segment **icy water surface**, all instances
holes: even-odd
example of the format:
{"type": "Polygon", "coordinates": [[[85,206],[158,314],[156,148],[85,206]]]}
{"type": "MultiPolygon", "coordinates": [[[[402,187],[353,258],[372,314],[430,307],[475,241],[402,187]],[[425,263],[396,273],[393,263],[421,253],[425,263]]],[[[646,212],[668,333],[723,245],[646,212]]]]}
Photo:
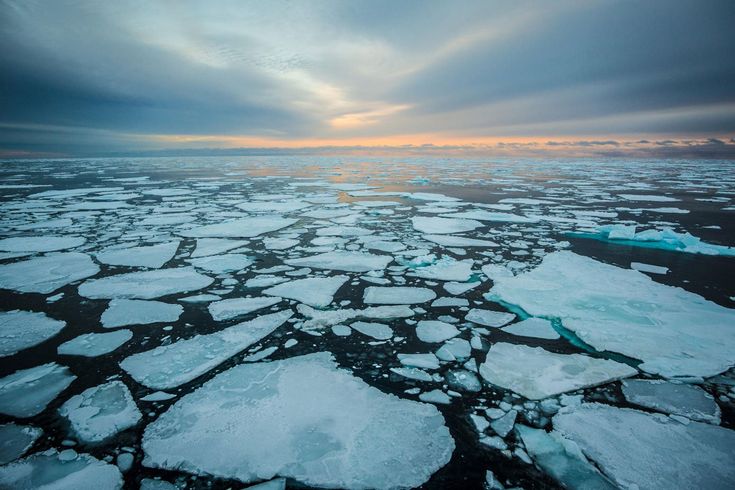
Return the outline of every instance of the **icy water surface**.
{"type": "Polygon", "coordinates": [[[240,488],[269,481],[267,488],[705,488],[732,488],[735,484],[735,372],[735,170],[730,162],[644,161],[534,161],[343,157],[244,157],[75,160],[4,162],[0,168],[0,465],[0,488],[32,488],[54,482],[66,488],[204,488],[240,488]]]}

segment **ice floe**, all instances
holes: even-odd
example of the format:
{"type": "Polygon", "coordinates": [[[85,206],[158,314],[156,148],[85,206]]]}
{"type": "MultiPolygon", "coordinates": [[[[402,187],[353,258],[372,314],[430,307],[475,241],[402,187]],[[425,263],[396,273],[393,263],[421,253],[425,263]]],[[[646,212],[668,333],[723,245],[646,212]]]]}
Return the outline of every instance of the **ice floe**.
{"type": "Polygon", "coordinates": [[[216,238],[201,238],[196,240],[196,247],[189,257],[193,258],[202,257],[220,254],[247,245],[249,242],[245,240],[224,239],[216,238]]]}
{"type": "Polygon", "coordinates": [[[474,323],[494,328],[499,328],[514,320],[516,315],[511,313],[475,308],[472,308],[465,316],[465,320],[474,323]]]}
{"type": "Polygon", "coordinates": [[[125,298],[130,299],[151,299],[172,294],[199,290],[210,285],[214,280],[208,276],[198,273],[191,267],[180,267],[113,275],[98,279],[89,280],[80,285],[78,289],[81,296],[93,299],[125,298]]]}
{"type": "Polygon", "coordinates": [[[17,310],[0,312],[0,357],[9,356],[23,350],[37,345],[54,336],[64,328],[65,322],[48,317],[45,313],[17,310]]]}
{"type": "Polygon", "coordinates": [[[181,231],[179,234],[186,237],[201,238],[250,238],[285,228],[297,222],[297,219],[289,218],[285,218],[278,216],[253,216],[249,217],[224,221],[220,223],[205,225],[181,231]]]}
{"type": "Polygon", "coordinates": [[[423,320],[418,322],[416,329],[416,334],[419,339],[424,342],[434,343],[443,342],[460,334],[460,332],[452,325],[448,323],[436,320],[423,320]]]}
{"type": "Polygon", "coordinates": [[[11,423],[0,425],[0,465],[4,465],[21,457],[41,436],[43,432],[41,429],[31,426],[26,426],[11,423]]]}
{"type": "Polygon", "coordinates": [[[559,333],[554,330],[552,324],[549,320],[541,318],[532,317],[502,328],[501,330],[514,335],[528,337],[552,340],[559,339],[560,337],[559,333]]]}
{"type": "Polygon", "coordinates": [[[475,229],[484,226],[481,222],[469,219],[459,219],[435,217],[413,216],[411,220],[414,229],[422,233],[429,234],[443,234],[460,233],[474,230],[475,229]]]}
{"type": "Polygon", "coordinates": [[[301,267],[311,267],[319,269],[338,270],[352,272],[367,272],[373,270],[382,270],[393,260],[392,256],[369,254],[369,253],[350,251],[335,251],[304,257],[284,260],[285,264],[301,267]]]}
{"type": "Polygon", "coordinates": [[[489,383],[514,392],[528,399],[535,400],[546,398],[557,394],[602,384],[636,375],[637,370],[625,364],[605,359],[599,359],[579,354],[557,354],[538,347],[534,348],[529,346],[503,343],[496,343],[491,346],[485,362],[479,368],[480,375],[489,383]]]}
{"type": "Polygon", "coordinates": [[[418,287],[389,287],[369,286],[364,291],[363,302],[366,304],[415,304],[428,302],[436,298],[436,293],[430,289],[418,287]]]}
{"type": "Polygon", "coordinates": [[[101,316],[101,323],[106,328],[112,328],[131,325],[140,325],[167,322],[175,322],[183,312],[183,307],[180,305],[154,301],[122,299],[113,299],[101,316]]]}
{"type": "Polygon", "coordinates": [[[62,355],[73,355],[87,357],[95,357],[106,354],[113,351],[131,339],[133,335],[132,331],[125,329],[121,329],[112,332],[104,333],[91,333],[83,334],[62,344],[57,348],[57,352],[62,355]]]}
{"type": "Polygon", "coordinates": [[[16,417],[31,417],[43,411],[48,404],[73,382],[76,377],[64,366],[52,362],[35,367],[17,371],[0,379],[0,413],[16,417]]]}
{"type": "Polygon", "coordinates": [[[381,323],[357,321],[351,324],[350,327],[355,330],[365,335],[373,338],[377,340],[383,340],[390,339],[393,335],[393,330],[387,325],[381,323]]]}
{"type": "Polygon", "coordinates": [[[19,490],[33,490],[37,489],[56,490],[68,489],[81,490],[117,490],[122,488],[123,484],[122,475],[116,466],[99,460],[88,454],[79,454],[72,449],[67,449],[61,452],[51,449],[44,452],[34,454],[16,462],[0,467],[0,488],[5,488],[19,490]]]}
{"type": "Polygon", "coordinates": [[[474,264],[473,260],[469,259],[459,261],[450,257],[444,257],[429,265],[417,267],[412,271],[412,275],[422,278],[446,281],[461,282],[468,281],[472,275],[472,268],[474,264]]]}
{"type": "Polygon", "coordinates": [[[197,268],[216,274],[220,274],[230,272],[240,271],[250,266],[254,261],[253,257],[243,254],[233,254],[214,255],[186,260],[192,265],[197,268]]]}
{"type": "Polygon", "coordinates": [[[236,479],[247,483],[278,476],[290,478],[305,485],[324,487],[389,489],[415,487],[427,481],[432,474],[448,462],[454,449],[454,443],[440,413],[432,406],[387,395],[337,367],[329,353],[318,353],[273,362],[240,365],[223,372],[194,392],[184,397],[146,428],[142,445],[145,452],[144,465],[236,479]],[[207,446],[207,452],[196,449],[207,446]]]}
{"type": "Polygon", "coordinates": [[[343,275],[338,276],[322,277],[315,277],[285,282],[261,291],[267,295],[281,297],[295,300],[313,307],[326,307],[332,302],[335,294],[349,278],[343,275]]]}
{"type": "Polygon", "coordinates": [[[720,409],[713,397],[702,389],[694,385],[673,383],[660,380],[629,379],[622,382],[622,391],[627,401],[633,404],[669,414],[683,416],[696,421],[708,422],[716,424],[720,424],[720,409]]]}
{"type": "Polygon", "coordinates": [[[102,263],[110,265],[134,267],[157,268],[161,267],[173,257],[179,246],[180,241],[173,241],[171,242],[148,246],[110,249],[99,252],[95,254],[96,259],[102,263]]]}
{"type": "Polygon", "coordinates": [[[50,252],[74,248],[83,245],[86,241],[84,237],[70,236],[34,236],[12,237],[0,240],[0,251],[9,252],[30,252],[34,253],[41,252],[50,252]]]}
{"type": "Polygon", "coordinates": [[[12,263],[0,265],[0,288],[13,290],[26,293],[50,293],[66,285],[97,274],[100,269],[87,254],[75,252],[59,252],[12,263]]]}
{"type": "Polygon", "coordinates": [[[244,315],[260,309],[275,305],[282,300],[280,297],[255,297],[251,298],[234,298],[213,302],[207,307],[213,319],[217,321],[224,321],[244,315]]]}

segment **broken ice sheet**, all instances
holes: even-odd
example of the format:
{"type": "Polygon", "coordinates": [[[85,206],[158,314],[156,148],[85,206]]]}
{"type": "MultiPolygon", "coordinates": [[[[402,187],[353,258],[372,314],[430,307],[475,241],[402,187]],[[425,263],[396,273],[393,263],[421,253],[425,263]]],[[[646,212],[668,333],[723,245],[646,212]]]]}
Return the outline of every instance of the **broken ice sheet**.
{"type": "Polygon", "coordinates": [[[694,385],[681,384],[657,380],[629,379],[622,382],[622,391],[627,401],[633,404],[669,414],[683,416],[696,421],[709,422],[718,425],[720,421],[720,409],[713,397],[702,389],[694,385]]]}
{"type": "Polygon", "coordinates": [[[454,443],[440,413],[432,406],[385,394],[337,367],[329,353],[318,353],[271,362],[239,365],[220,374],[177,402],[145,430],[142,446],[145,452],[144,465],[236,479],[246,483],[279,476],[291,478],[306,485],[322,487],[387,489],[415,487],[427,481],[432,474],[448,462],[454,449],[454,443]],[[196,449],[207,446],[207,452],[196,449]]]}
{"type": "Polygon", "coordinates": [[[273,296],[286,298],[295,300],[313,307],[327,307],[333,300],[334,294],[338,291],[343,284],[349,280],[349,277],[342,275],[337,276],[323,277],[315,277],[290,281],[278,284],[262,291],[264,294],[273,296]]]}
{"type": "Polygon", "coordinates": [[[88,454],[78,454],[74,449],[67,449],[61,452],[51,449],[40,453],[36,453],[16,462],[0,467],[0,488],[4,488],[20,490],[51,489],[88,490],[102,489],[117,490],[123,487],[122,475],[117,467],[99,460],[88,454]]]}
{"type": "Polygon", "coordinates": [[[364,295],[363,302],[367,304],[413,304],[424,303],[437,297],[435,292],[430,289],[418,287],[383,287],[369,286],[364,291],[364,295]]]}
{"type": "Polygon", "coordinates": [[[112,332],[104,333],[89,333],[81,335],[60,345],[57,349],[58,354],[63,355],[72,355],[88,357],[95,357],[106,354],[113,351],[129,340],[133,337],[132,331],[125,329],[121,329],[112,332]]]}
{"type": "Polygon", "coordinates": [[[13,290],[26,293],[50,293],[68,284],[97,274],[100,269],[87,254],[75,252],[59,252],[7,264],[0,265],[0,288],[13,290]]]}
{"type": "Polygon", "coordinates": [[[4,465],[22,456],[44,432],[40,429],[32,426],[26,426],[9,423],[10,424],[0,425],[0,465],[4,465]]]}
{"type": "Polygon", "coordinates": [[[63,321],[56,320],[40,312],[14,310],[0,313],[0,357],[9,356],[28,348],[35,346],[56,335],[67,324],[63,321]]]}
{"type": "Polygon", "coordinates": [[[181,305],[165,303],[158,301],[133,300],[125,299],[112,299],[101,317],[101,323],[106,328],[111,328],[132,325],[138,325],[177,321],[184,309],[181,305]]]}
{"type": "Polygon", "coordinates": [[[0,413],[16,417],[31,417],[40,413],[45,409],[47,405],[72,383],[77,378],[65,367],[52,362],[35,367],[17,371],[0,379],[0,413]]]}
{"type": "Polygon", "coordinates": [[[211,278],[197,272],[192,267],[180,267],[113,275],[97,279],[88,280],[80,285],[78,289],[80,295],[92,299],[128,298],[133,299],[151,299],[176,293],[194,291],[207,287],[215,281],[211,278]]]}
{"type": "Polygon", "coordinates": [[[213,319],[217,321],[224,321],[241,316],[266,307],[272,306],[283,300],[279,297],[254,297],[252,298],[234,298],[213,302],[209,304],[208,309],[213,319]]]}
{"type": "Polygon", "coordinates": [[[170,242],[148,246],[110,249],[98,252],[94,255],[98,261],[105,264],[121,266],[155,268],[160,268],[173,257],[179,246],[180,241],[174,241],[170,242]]]}

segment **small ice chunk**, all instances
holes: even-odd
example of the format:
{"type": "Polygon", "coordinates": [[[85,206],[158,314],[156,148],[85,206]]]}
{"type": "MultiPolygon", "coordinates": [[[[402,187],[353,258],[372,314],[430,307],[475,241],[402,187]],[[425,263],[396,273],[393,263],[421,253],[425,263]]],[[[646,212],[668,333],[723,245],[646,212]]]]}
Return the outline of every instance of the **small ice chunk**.
{"type": "Polygon", "coordinates": [[[438,358],[432,353],[410,354],[400,354],[399,352],[398,357],[399,361],[403,366],[414,367],[425,369],[438,369],[440,366],[438,358]]]}
{"type": "Polygon", "coordinates": [[[212,334],[200,335],[129,356],[120,363],[121,367],[140,383],[150,388],[163,390],[173,388],[192,380],[220,364],[229,358],[270,334],[292,316],[292,312],[289,310],[260,316],[253,320],[241,323],[212,334]]]}
{"type": "Polygon", "coordinates": [[[91,333],[83,334],[75,338],[60,345],[57,349],[58,354],[63,355],[72,355],[88,357],[95,357],[106,354],[113,351],[131,339],[133,335],[132,331],[125,329],[121,329],[116,331],[105,333],[91,333]]]}
{"type": "Polygon", "coordinates": [[[151,299],[172,294],[199,290],[210,285],[214,280],[210,277],[200,274],[190,267],[179,267],[114,275],[96,279],[89,280],[81,284],[78,289],[81,296],[92,299],[129,298],[151,299]]]}
{"type": "Polygon", "coordinates": [[[420,394],[419,397],[420,400],[426,402],[438,404],[443,404],[447,405],[451,403],[451,399],[447,394],[442,391],[438,389],[436,389],[420,394]]]}
{"type": "Polygon", "coordinates": [[[510,432],[513,428],[515,423],[516,418],[518,414],[517,410],[512,409],[502,416],[492,421],[490,425],[494,432],[496,432],[500,437],[505,438],[510,432]]]}
{"type": "Polygon", "coordinates": [[[267,289],[263,290],[263,294],[293,299],[313,307],[326,307],[332,302],[335,294],[350,277],[342,275],[327,277],[316,277],[296,280],[282,283],[267,289]]]}
{"type": "Polygon", "coordinates": [[[641,194],[618,194],[618,197],[625,200],[632,201],[659,202],[676,202],[681,200],[679,199],[663,195],[641,194]]]}
{"type": "Polygon", "coordinates": [[[344,325],[335,325],[330,328],[335,335],[344,337],[347,336],[351,335],[352,331],[353,330],[349,327],[344,325]]]}
{"type": "Polygon", "coordinates": [[[684,416],[694,421],[708,422],[720,425],[720,411],[719,407],[711,395],[697,386],[685,384],[679,384],[658,380],[629,379],[622,382],[622,390],[627,402],[669,414],[684,416]]]}
{"type": "Polygon", "coordinates": [[[459,338],[454,338],[445,342],[436,352],[436,356],[443,361],[452,362],[469,358],[471,354],[471,345],[467,340],[459,338]]]}
{"type": "Polygon", "coordinates": [[[503,331],[514,335],[528,337],[546,339],[552,340],[559,339],[560,335],[554,329],[550,321],[542,318],[532,317],[502,328],[503,331]]]}
{"type": "Polygon", "coordinates": [[[59,252],[12,263],[0,265],[0,289],[7,289],[25,293],[39,293],[48,294],[70,283],[93,276],[99,272],[99,268],[87,254],[75,252],[59,252]]]}
{"type": "Polygon", "coordinates": [[[176,304],[171,304],[158,301],[131,300],[129,299],[112,299],[101,317],[101,322],[104,328],[112,328],[131,325],[140,325],[167,322],[176,322],[183,312],[183,306],[176,304]]]}
{"type": "Polygon", "coordinates": [[[112,265],[133,267],[160,268],[174,256],[179,246],[180,241],[175,241],[149,246],[133,247],[121,249],[112,249],[104,250],[95,254],[96,259],[102,263],[112,265]]]}
{"type": "Polygon", "coordinates": [[[367,336],[380,340],[387,340],[393,336],[393,330],[387,325],[380,323],[358,321],[351,324],[350,327],[367,336]]]}
{"type": "Polygon", "coordinates": [[[443,284],[443,288],[448,292],[453,295],[459,295],[463,294],[468,291],[475,288],[481,284],[480,280],[473,282],[447,282],[443,284]]]}
{"type": "Polygon", "coordinates": [[[364,295],[363,302],[367,304],[415,304],[427,302],[436,298],[436,294],[431,289],[418,287],[389,287],[369,286],[364,291],[364,295]]]}
{"type": "Polygon", "coordinates": [[[12,423],[0,425],[0,465],[4,465],[21,457],[34,443],[44,432],[40,429],[35,427],[19,425],[12,423]]]}
{"type": "Polygon", "coordinates": [[[317,310],[306,305],[302,304],[296,306],[299,313],[308,318],[303,324],[303,329],[315,329],[340,324],[355,318],[360,318],[381,319],[385,320],[397,318],[404,318],[413,316],[414,312],[410,307],[403,305],[387,305],[370,307],[362,309],[317,310]]]}
{"type": "Polygon", "coordinates": [[[0,312],[0,357],[9,356],[23,350],[37,345],[54,336],[64,328],[65,322],[48,317],[44,313],[18,310],[0,312]]]}
{"type": "Polygon", "coordinates": [[[59,413],[68,419],[74,432],[83,442],[99,442],[115,435],[120,432],[136,425],[142,417],[126,385],[120,381],[113,381],[108,383],[90,388],[77,395],[73,396],[60,407],[59,413]]]}
{"type": "Polygon", "coordinates": [[[222,274],[228,272],[234,272],[243,270],[253,264],[254,260],[249,255],[233,253],[232,254],[214,255],[186,260],[196,268],[204,270],[216,274],[222,274]]]}
{"type": "Polygon", "coordinates": [[[361,252],[339,250],[306,257],[283,260],[286,264],[299,267],[310,267],[320,269],[335,270],[339,270],[351,272],[367,272],[373,270],[383,270],[393,260],[393,256],[377,255],[361,252]]]}
{"type": "Polygon", "coordinates": [[[19,490],[34,490],[38,489],[51,490],[92,490],[99,489],[120,490],[123,485],[122,475],[117,467],[99,460],[88,454],[78,454],[74,450],[68,449],[60,453],[53,449],[34,454],[16,462],[0,467],[0,488],[19,490]]]}
{"type": "Polygon", "coordinates": [[[460,298],[444,297],[436,300],[431,304],[431,308],[444,307],[464,307],[469,305],[468,299],[460,298]]]}
{"type": "Polygon", "coordinates": [[[481,222],[469,219],[459,219],[435,217],[413,216],[411,220],[414,229],[422,233],[429,234],[443,234],[460,233],[474,230],[475,229],[484,226],[481,222]]]}
{"type": "Polygon", "coordinates": [[[390,371],[403,377],[414,380],[419,381],[429,382],[433,381],[432,375],[421,369],[413,367],[403,367],[399,368],[395,368],[390,368],[390,371]]]}
{"type": "Polygon", "coordinates": [[[523,345],[496,343],[489,350],[485,361],[479,368],[480,373],[486,381],[502,388],[511,390],[531,400],[538,400],[562,393],[614,381],[637,374],[637,370],[627,365],[610,360],[594,358],[579,354],[559,354],[550,352],[539,347],[534,348],[523,345]]]}
{"type": "Polygon", "coordinates": [[[292,479],[301,484],[313,487],[390,489],[418,487],[450,460],[455,445],[440,412],[433,406],[388,395],[338,367],[329,353],[316,353],[267,363],[241,364],[221,373],[198,389],[182,398],[146,428],[142,444],[145,455],[143,465],[237,480],[248,483],[277,476],[292,479]]]}
{"type": "Polygon", "coordinates": [[[445,257],[428,266],[418,267],[413,271],[413,275],[420,278],[447,281],[458,281],[462,282],[467,281],[472,277],[472,267],[474,263],[472,259],[467,259],[459,261],[450,257],[445,257]]]}
{"type": "Polygon", "coordinates": [[[418,322],[418,325],[416,329],[416,334],[421,341],[425,342],[436,343],[443,342],[456,336],[460,333],[453,325],[441,321],[433,320],[423,320],[418,322]]]}
{"type": "Polygon", "coordinates": [[[512,313],[481,309],[473,308],[466,314],[465,319],[467,321],[489,327],[498,328],[503,326],[515,319],[516,315],[512,313]]]}
{"type": "Polygon", "coordinates": [[[669,269],[666,267],[637,262],[631,262],[630,266],[631,268],[639,271],[648,273],[664,275],[668,273],[669,269]]]}
{"type": "Polygon", "coordinates": [[[214,302],[209,304],[208,309],[212,317],[216,321],[224,321],[241,316],[266,307],[272,306],[283,300],[279,297],[255,297],[253,298],[233,298],[214,302]]]}
{"type": "Polygon", "coordinates": [[[35,367],[17,371],[0,379],[0,413],[22,418],[35,416],[43,411],[47,405],[72,383],[76,378],[66,367],[55,363],[49,363],[35,367]]]}
{"type": "Polygon", "coordinates": [[[481,383],[477,377],[473,372],[461,369],[457,370],[448,371],[446,375],[446,380],[450,388],[468,392],[477,392],[481,391],[482,387],[481,383]]]}

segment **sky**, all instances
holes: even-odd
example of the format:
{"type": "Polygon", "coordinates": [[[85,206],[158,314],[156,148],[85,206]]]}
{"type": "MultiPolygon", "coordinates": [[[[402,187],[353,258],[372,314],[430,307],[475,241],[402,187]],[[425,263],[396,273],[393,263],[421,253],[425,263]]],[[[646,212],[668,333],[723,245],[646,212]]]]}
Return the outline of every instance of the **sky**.
{"type": "Polygon", "coordinates": [[[456,151],[520,154],[693,156],[735,158],[735,2],[731,0],[552,1],[336,1],[144,1],[0,0],[0,157],[64,156],[222,151],[247,148],[274,151],[384,150],[400,149],[413,152],[456,151]]]}

